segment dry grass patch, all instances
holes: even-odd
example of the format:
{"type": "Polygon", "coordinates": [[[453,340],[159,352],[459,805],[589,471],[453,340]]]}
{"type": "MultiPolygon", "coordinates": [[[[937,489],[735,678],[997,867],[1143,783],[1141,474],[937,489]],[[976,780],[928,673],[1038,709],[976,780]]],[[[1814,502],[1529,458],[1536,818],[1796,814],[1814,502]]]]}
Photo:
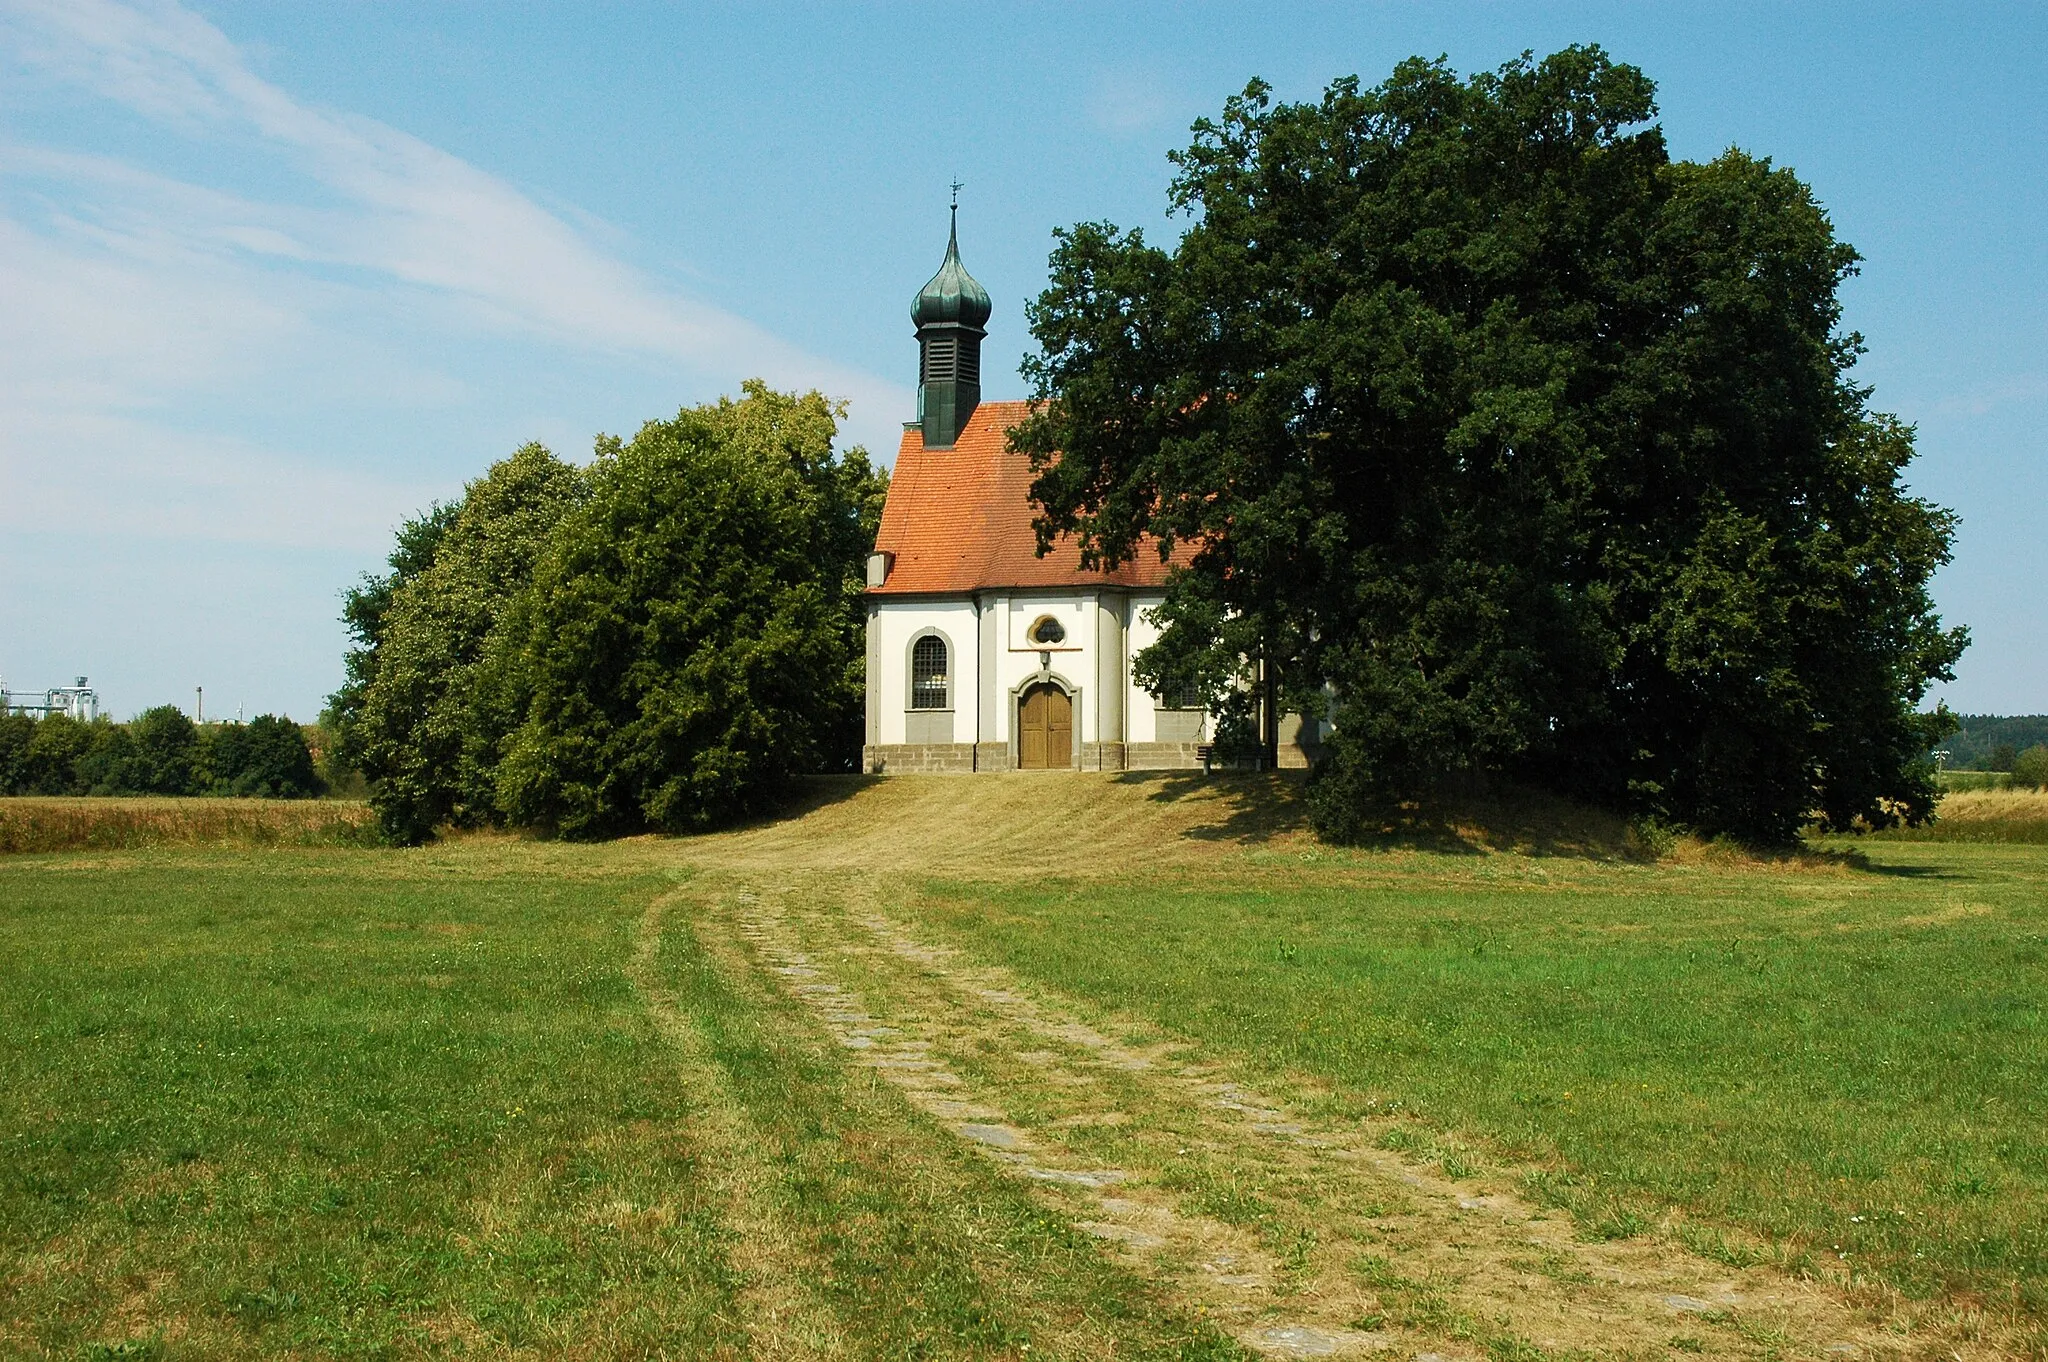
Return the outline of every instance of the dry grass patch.
{"type": "MultiPolygon", "coordinates": [[[[890,871],[946,877],[1095,879],[1161,871],[1215,871],[1278,861],[1380,869],[1423,865],[1440,874],[1458,867],[1661,862],[1719,869],[1842,871],[1855,855],[1837,846],[1761,852],[1665,830],[1539,791],[1502,787],[1450,792],[1408,808],[1361,846],[1322,844],[1311,830],[1300,773],[1024,772],[960,776],[823,777],[812,779],[807,797],[786,815],[745,828],[681,841],[691,861],[707,865],[890,871]]],[[[631,839],[650,853],[677,843],[660,837],[631,839]]]]}
{"type": "Polygon", "coordinates": [[[2048,844],[2048,790],[2007,788],[1956,791],[1942,797],[1934,823],[1918,828],[1893,830],[1875,835],[1890,840],[2048,844]]]}
{"type": "Polygon", "coordinates": [[[936,873],[1044,874],[1047,854],[1058,855],[1060,874],[1089,877],[1128,874],[1134,866],[1214,864],[1242,847],[1312,845],[1297,782],[1286,777],[1165,772],[1101,773],[1027,772],[980,776],[836,777],[814,780],[810,796],[793,815],[738,831],[683,841],[691,861],[707,864],[936,873]],[[1068,835],[1084,827],[1084,839],[1068,835]]]}
{"type": "Polygon", "coordinates": [[[173,846],[233,847],[367,845],[377,840],[376,818],[366,802],[353,801],[198,798],[19,797],[0,799],[0,854],[133,849],[173,846]]]}

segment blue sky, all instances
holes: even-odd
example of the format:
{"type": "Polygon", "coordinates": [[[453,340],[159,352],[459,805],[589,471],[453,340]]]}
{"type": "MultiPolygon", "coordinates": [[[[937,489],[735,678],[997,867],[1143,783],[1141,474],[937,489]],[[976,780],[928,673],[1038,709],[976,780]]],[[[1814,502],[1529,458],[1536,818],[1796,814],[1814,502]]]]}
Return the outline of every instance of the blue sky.
{"type": "Polygon", "coordinates": [[[1041,288],[1053,228],[1096,218],[1167,234],[1165,153],[1254,74],[1303,99],[1342,73],[1377,81],[1401,56],[1445,54],[1462,71],[1589,41],[1650,72],[1675,154],[1703,158],[1735,144],[1799,170],[1867,261],[1844,295],[1878,405],[1919,425],[1915,488],[1963,514],[1957,561],[1937,582],[1941,609],[1976,637],[1946,698],[1965,711],[2048,711],[2048,471],[2041,457],[2048,393],[2048,6],[1431,4],[784,8],[478,3],[142,3],[0,0],[0,679],[19,689],[90,675],[117,716],[164,702],[311,717],[340,677],[339,590],[382,560],[393,525],[530,438],[586,458],[593,438],[719,395],[754,373],[847,398],[847,436],[887,456],[914,397],[907,303],[943,253],[947,180],[962,179],[962,254],[997,302],[984,369],[991,397],[1020,396],[1025,300],[1041,288]]]}

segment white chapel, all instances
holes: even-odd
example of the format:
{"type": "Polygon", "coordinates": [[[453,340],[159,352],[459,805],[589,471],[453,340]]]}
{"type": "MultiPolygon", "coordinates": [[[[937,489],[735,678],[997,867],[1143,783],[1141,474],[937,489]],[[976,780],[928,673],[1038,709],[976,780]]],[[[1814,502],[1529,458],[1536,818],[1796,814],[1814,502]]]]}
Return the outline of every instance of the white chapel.
{"type": "MultiPolygon", "coordinates": [[[[1168,566],[1151,550],[1112,570],[1082,569],[1077,545],[1061,541],[1042,557],[1036,553],[1028,459],[1006,451],[1007,432],[1027,414],[1027,403],[980,401],[979,349],[992,308],[989,295],[961,264],[955,230],[938,273],[918,294],[911,310],[920,349],[919,420],[906,423],[868,573],[864,769],[870,772],[993,772],[1040,769],[1118,770],[1202,767],[1214,729],[1199,697],[1151,695],[1133,681],[1131,659],[1158,636],[1149,612],[1163,601],[1168,566]]],[[[1281,725],[1280,765],[1307,765],[1294,723],[1281,725]]]]}

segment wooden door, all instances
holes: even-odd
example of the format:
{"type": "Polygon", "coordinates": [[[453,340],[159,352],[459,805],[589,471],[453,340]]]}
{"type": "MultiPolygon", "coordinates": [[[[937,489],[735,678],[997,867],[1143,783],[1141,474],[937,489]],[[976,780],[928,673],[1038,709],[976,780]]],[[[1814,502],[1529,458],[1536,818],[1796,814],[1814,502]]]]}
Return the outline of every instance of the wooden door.
{"type": "Polygon", "coordinates": [[[1072,763],[1072,713],[1070,697],[1056,687],[1041,683],[1025,691],[1019,706],[1019,764],[1022,769],[1053,769],[1070,767],[1072,763]]]}

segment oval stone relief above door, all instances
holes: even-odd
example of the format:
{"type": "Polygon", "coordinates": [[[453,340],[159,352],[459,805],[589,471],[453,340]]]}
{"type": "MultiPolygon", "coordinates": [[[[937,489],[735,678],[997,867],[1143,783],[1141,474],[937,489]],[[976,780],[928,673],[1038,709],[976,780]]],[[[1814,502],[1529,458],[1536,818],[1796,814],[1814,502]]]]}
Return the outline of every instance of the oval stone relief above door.
{"type": "Polygon", "coordinates": [[[1073,763],[1072,705],[1068,694],[1048,683],[1039,683],[1027,689],[1019,699],[1019,766],[1023,769],[1054,769],[1071,767],[1073,763]]]}

